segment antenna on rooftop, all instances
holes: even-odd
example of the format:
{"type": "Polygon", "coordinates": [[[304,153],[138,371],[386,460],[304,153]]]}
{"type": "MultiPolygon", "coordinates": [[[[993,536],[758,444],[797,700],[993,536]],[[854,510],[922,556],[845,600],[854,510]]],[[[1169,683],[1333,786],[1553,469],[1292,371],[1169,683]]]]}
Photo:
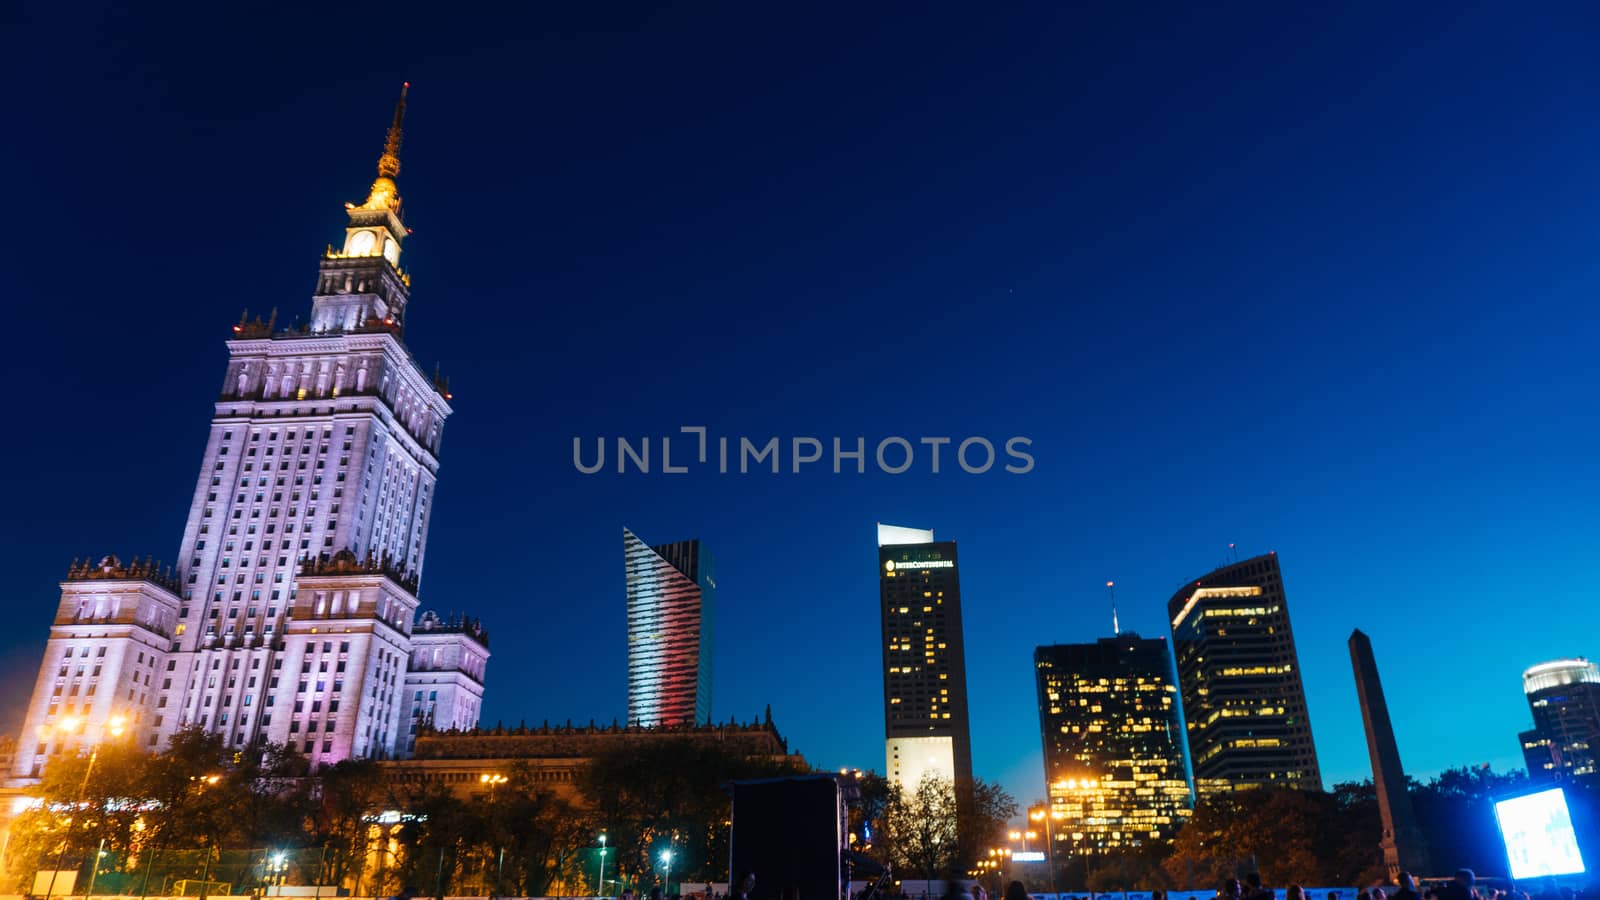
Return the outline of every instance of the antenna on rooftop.
{"type": "Polygon", "coordinates": [[[1113,619],[1114,636],[1120,636],[1120,625],[1117,610],[1114,588],[1114,581],[1107,581],[1106,585],[1110,599],[1113,619]]]}

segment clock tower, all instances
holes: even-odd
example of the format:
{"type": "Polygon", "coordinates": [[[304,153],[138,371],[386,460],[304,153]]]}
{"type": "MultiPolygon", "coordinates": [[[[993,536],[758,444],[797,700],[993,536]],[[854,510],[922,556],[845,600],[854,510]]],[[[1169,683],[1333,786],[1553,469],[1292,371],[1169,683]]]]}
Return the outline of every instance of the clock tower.
{"type": "Polygon", "coordinates": [[[345,204],[349,220],[342,248],[325,250],[313,305],[311,330],[316,333],[382,326],[401,332],[411,280],[400,267],[401,246],[409,232],[403,225],[401,201],[395,181],[401,167],[402,127],[409,83],[402,90],[378,165],[378,173],[364,204],[345,204]]]}

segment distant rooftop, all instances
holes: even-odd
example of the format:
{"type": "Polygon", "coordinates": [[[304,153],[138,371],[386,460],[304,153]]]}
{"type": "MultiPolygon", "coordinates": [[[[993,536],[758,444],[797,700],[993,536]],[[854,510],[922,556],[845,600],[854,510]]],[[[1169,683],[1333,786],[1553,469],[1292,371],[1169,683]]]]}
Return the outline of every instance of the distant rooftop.
{"type": "Polygon", "coordinates": [[[930,529],[921,529],[877,523],[878,546],[925,544],[934,542],[934,532],[930,529]]]}
{"type": "Polygon", "coordinates": [[[486,648],[489,646],[489,634],[479,619],[451,613],[447,618],[429,610],[421,613],[415,621],[413,632],[414,637],[429,634],[443,634],[456,633],[463,634],[474,639],[486,648]]]}
{"type": "Polygon", "coordinates": [[[1580,657],[1546,662],[1529,668],[1523,674],[1524,692],[1530,695],[1539,691],[1580,683],[1600,683],[1600,665],[1580,657]]]}

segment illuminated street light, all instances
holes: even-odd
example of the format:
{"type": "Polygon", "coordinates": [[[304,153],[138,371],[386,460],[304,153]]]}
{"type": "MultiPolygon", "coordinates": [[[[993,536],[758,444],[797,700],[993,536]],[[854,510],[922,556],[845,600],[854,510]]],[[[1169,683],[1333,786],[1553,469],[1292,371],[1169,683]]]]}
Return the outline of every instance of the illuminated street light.
{"type": "MultiPolygon", "coordinates": [[[[103,733],[100,739],[89,741],[91,751],[83,779],[80,785],[77,798],[77,806],[82,804],[97,761],[100,745],[106,735],[103,733]]],[[[122,737],[128,722],[124,714],[112,714],[107,720],[104,731],[114,738],[122,737]]],[[[59,719],[54,730],[73,732],[88,724],[86,719],[75,715],[66,715],[59,719]]],[[[45,900],[50,900],[57,874],[62,867],[68,843],[64,840],[48,885],[45,900]]],[[[40,730],[47,734],[52,730],[48,725],[40,730]]],[[[97,854],[96,861],[96,871],[98,868],[99,858],[97,854]]]]}

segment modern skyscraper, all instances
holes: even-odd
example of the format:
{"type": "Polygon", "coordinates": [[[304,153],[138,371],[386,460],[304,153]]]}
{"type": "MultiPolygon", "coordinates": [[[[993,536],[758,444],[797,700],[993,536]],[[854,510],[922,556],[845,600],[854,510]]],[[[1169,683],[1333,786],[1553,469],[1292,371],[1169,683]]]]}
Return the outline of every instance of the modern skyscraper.
{"type": "Polygon", "coordinates": [[[402,341],[411,279],[398,265],[406,235],[396,186],[406,94],[402,92],[367,200],[347,205],[348,225],[341,246],[323,253],[308,324],[280,331],[258,318],[233,325],[228,358],[174,574],[146,561],[124,565],[113,556],[70,569],[26,722],[13,774],[34,778],[49,754],[100,739],[114,720],[137,745],[156,748],[181,727],[199,726],[242,748],[262,739],[292,744],[318,762],[394,755],[405,714],[400,690],[412,652],[412,626],[437,473],[442,426],[451,411],[449,390],[420,370],[402,341]]]}
{"type": "Polygon", "coordinates": [[[1193,811],[1194,797],[1176,669],[1166,640],[1126,633],[1087,644],[1039,646],[1034,657],[1051,824],[1052,860],[1102,854],[1169,840],[1193,811]]]}
{"type": "Polygon", "coordinates": [[[1399,884],[1398,877],[1403,870],[1414,873],[1430,871],[1423,835],[1417,825],[1370,639],[1361,630],[1354,630],[1348,643],[1369,752],[1382,826],[1381,847],[1391,883],[1399,884]]]}
{"type": "Polygon", "coordinates": [[[1184,586],[1169,601],[1168,608],[1196,786],[1201,799],[1230,789],[1274,785],[1321,790],[1321,781],[1278,559],[1271,553],[1224,566],[1184,586]]]}
{"type": "Polygon", "coordinates": [[[1524,672],[1523,685],[1536,727],[1519,735],[1530,778],[1552,780],[1595,774],[1600,755],[1600,667],[1584,658],[1554,660],[1534,666],[1524,672]]]}
{"type": "Polygon", "coordinates": [[[625,527],[623,531],[628,638],[628,723],[654,727],[710,723],[712,712],[712,623],[716,585],[712,558],[698,539],[650,547],[625,527]]]}
{"type": "Polygon", "coordinates": [[[889,780],[910,792],[930,771],[946,779],[970,782],[972,773],[958,562],[955,541],[935,542],[932,531],[879,524],[878,529],[880,589],[884,677],[887,769],[889,780]]]}

